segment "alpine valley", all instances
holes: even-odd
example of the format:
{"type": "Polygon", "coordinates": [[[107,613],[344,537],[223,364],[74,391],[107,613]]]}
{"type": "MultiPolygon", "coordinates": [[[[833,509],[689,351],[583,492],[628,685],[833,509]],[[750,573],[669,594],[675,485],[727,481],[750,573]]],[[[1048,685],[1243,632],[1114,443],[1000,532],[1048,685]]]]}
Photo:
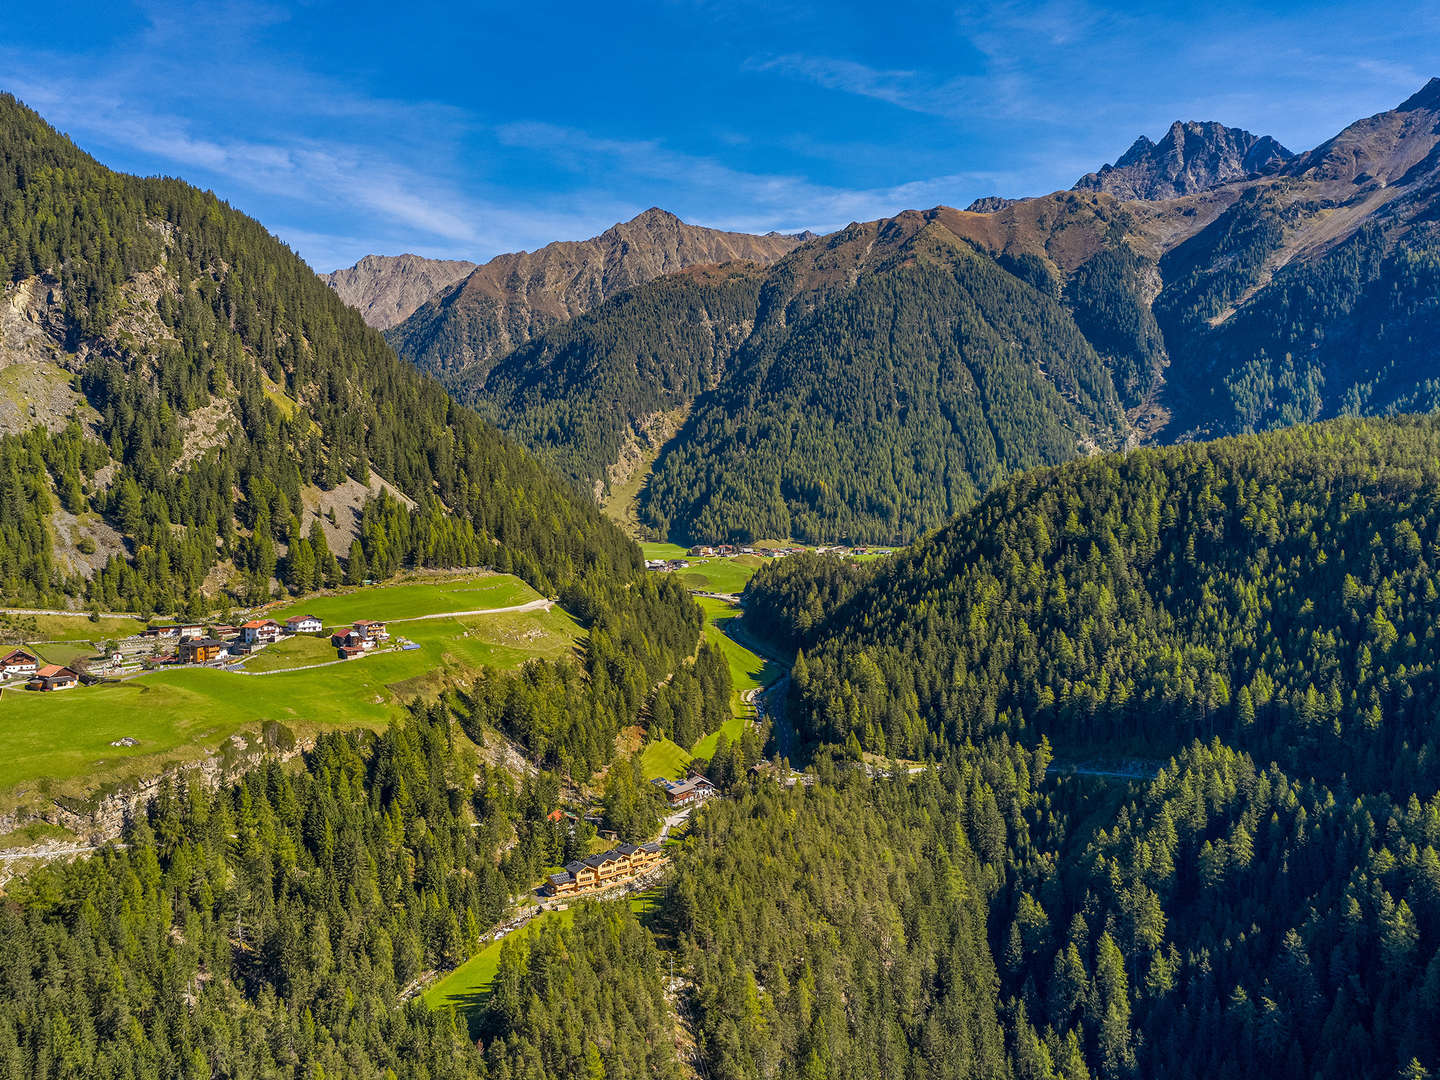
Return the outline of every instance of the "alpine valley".
{"type": "Polygon", "coordinates": [[[114,172],[13,96],[0,96],[0,868],[0,1080],[888,1080],[1431,1079],[1440,1072],[1440,79],[1412,97],[1305,152],[1222,123],[1179,122],[1056,194],[909,210],[823,234],[722,232],[653,208],[594,237],[478,261],[375,255],[321,277],[261,223],[187,182],[114,172]]]}

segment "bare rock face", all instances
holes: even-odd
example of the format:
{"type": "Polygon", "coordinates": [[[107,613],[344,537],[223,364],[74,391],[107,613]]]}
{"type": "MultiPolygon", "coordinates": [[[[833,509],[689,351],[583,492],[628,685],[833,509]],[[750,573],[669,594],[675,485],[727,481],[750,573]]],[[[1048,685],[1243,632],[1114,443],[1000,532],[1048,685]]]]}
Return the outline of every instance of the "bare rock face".
{"type": "Polygon", "coordinates": [[[1230,182],[1277,171],[1295,156],[1270,136],[1257,136],[1240,128],[1228,128],[1213,122],[1175,122],[1158,144],[1142,135],[1116,163],[1103,166],[1098,172],[1085,175],[1072,190],[1104,192],[1124,200],[1162,200],[1193,194],[1230,182]]]}
{"type": "Polygon", "coordinates": [[[990,195],[975,199],[966,208],[966,212],[986,214],[995,213],[1006,209],[1022,200],[1015,198],[997,195],[990,195]]]}
{"type": "Polygon", "coordinates": [[[588,240],[552,243],[537,251],[500,255],[426,303],[385,335],[399,354],[445,380],[463,374],[469,381],[482,378],[494,361],[553,326],[588,311],[612,295],[687,267],[744,260],[768,266],[809,238],[772,233],[761,236],[689,225],[673,214],[654,207],[588,240]]]}
{"type": "Polygon", "coordinates": [[[473,271],[477,264],[462,260],[436,260],[409,254],[396,256],[367,255],[352,267],[320,275],[336,292],[345,303],[356,309],[370,326],[384,331],[402,321],[433,296],[473,271]]]}

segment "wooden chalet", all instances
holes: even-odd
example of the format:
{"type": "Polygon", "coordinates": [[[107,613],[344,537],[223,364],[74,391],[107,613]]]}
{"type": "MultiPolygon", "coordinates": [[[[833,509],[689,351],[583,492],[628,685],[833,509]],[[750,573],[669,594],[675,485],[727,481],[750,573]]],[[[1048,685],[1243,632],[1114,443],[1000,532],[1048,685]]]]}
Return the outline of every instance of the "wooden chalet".
{"type": "Polygon", "coordinates": [[[196,664],[208,663],[218,659],[227,653],[227,647],[225,643],[214,638],[204,637],[182,641],[179,646],[179,656],[182,662],[196,664]]]}
{"type": "Polygon", "coordinates": [[[34,678],[28,685],[31,690],[54,691],[73,688],[79,684],[79,674],[70,668],[58,665],[44,665],[37,670],[34,678]]]}
{"type": "Polygon", "coordinates": [[[35,675],[40,665],[37,657],[26,650],[17,648],[0,658],[0,678],[30,677],[35,675]]]}
{"type": "Polygon", "coordinates": [[[713,784],[704,776],[692,776],[683,781],[658,781],[665,791],[667,800],[671,806],[686,806],[701,802],[715,794],[716,790],[713,784]]]}
{"type": "Polygon", "coordinates": [[[562,871],[549,877],[544,890],[551,896],[571,895],[624,884],[662,864],[665,858],[658,843],[635,845],[626,843],[599,854],[569,863],[562,871]]]}

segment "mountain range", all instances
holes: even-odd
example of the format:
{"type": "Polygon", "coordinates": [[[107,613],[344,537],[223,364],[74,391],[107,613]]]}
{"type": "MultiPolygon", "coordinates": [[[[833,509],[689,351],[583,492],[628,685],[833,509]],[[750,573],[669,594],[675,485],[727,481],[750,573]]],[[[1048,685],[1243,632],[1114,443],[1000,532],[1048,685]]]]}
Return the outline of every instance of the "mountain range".
{"type": "Polygon", "coordinates": [[[603,499],[638,486],[634,510],[646,528],[679,539],[795,538],[906,541],[933,527],[1012,470],[1103,449],[1255,430],[1350,412],[1377,413],[1433,407],[1437,185],[1440,181],[1440,79],[1393,109],[1354,123],[1310,152],[1294,154],[1274,139],[1214,123],[1176,123],[1157,143],[1143,136],[1122,156],[1064,191],[1034,198],[985,198],[964,212],[942,207],[851,226],[827,237],[748,237],[693,228],[655,209],[590,241],[497,258],[435,296],[386,335],[399,352],[603,499]],[[734,259],[748,263],[685,277],[673,269],[734,259]],[[730,281],[723,313],[708,309],[718,281],[730,281]]]}
{"type": "Polygon", "coordinates": [[[808,238],[775,234],[760,236],[691,226],[669,212],[652,208],[588,240],[550,243],[538,251],[499,255],[421,305],[411,315],[386,333],[393,347],[422,369],[447,379],[481,380],[495,360],[549,328],[585,312],[618,292],[693,265],[745,260],[769,264],[808,238]]]}

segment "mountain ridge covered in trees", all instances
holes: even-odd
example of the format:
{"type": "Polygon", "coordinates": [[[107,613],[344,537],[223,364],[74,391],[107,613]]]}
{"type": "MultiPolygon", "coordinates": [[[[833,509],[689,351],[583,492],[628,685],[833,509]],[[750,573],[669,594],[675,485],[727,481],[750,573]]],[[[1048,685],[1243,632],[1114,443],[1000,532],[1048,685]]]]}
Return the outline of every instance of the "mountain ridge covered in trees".
{"type": "Polygon", "coordinates": [[[47,296],[45,359],[71,387],[67,414],[19,423],[0,438],[0,595],[15,603],[58,607],[73,598],[104,609],[204,610],[212,571],[227,571],[233,601],[269,598],[274,580],[291,591],[392,574],[401,567],[483,565],[518,574],[545,593],[572,587],[582,576],[620,581],[639,572],[638,552],[608,521],[516,446],[398,358],[300,259],[251,219],[179,180],[127,177],[104,168],[13,98],[0,99],[0,270],[7,294],[47,296]],[[379,495],[364,505],[350,551],[331,551],[317,520],[304,527],[304,490],[369,479],[373,472],[392,485],[400,497],[379,495]],[[83,533],[99,520],[117,543],[90,573],[59,556],[60,531],[83,533]]]}

